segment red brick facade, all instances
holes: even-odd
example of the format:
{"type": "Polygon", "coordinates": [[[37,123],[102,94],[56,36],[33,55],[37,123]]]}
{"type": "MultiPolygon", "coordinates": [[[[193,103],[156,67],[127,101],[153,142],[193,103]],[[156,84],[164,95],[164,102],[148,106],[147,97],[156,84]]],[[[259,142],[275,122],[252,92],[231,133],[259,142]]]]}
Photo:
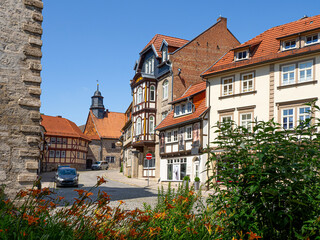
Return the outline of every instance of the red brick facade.
{"type": "Polygon", "coordinates": [[[170,59],[172,62],[174,79],[173,88],[173,100],[181,96],[191,84],[195,84],[202,81],[200,74],[208,68],[228,51],[239,44],[239,42],[227,28],[227,18],[219,18],[217,23],[202,33],[183,47],[178,50],[171,55],[170,59]],[[178,76],[178,69],[181,68],[181,72],[178,76]]]}

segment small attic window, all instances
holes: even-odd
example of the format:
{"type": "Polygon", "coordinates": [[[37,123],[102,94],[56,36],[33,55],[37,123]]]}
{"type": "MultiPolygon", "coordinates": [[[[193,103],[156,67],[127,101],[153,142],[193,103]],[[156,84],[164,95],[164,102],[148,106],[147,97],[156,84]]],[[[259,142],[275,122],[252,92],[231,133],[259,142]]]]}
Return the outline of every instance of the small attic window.
{"type": "Polygon", "coordinates": [[[164,49],[162,51],[162,62],[164,62],[168,60],[167,51],[168,50],[164,49]]]}
{"type": "Polygon", "coordinates": [[[249,51],[247,50],[243,51],[236,52],[235,60],[237,61],[247,59],[249,58],[249,51]]]}
{"type": "Polygon", "coordinates": [[[317,34],[313,34],[315,35],[311,35],[306,37],[306,41],[305,44],[308,45],[315,44],[319,42],[319,35],[317,34]]]}
{"type": "Polygon", "coordinates": [[[297,44],[296,45],[296,40],[295,39],[293,40],[284,41],[283,44],[283,50],[288,50],[296,48],[297,44]]]}

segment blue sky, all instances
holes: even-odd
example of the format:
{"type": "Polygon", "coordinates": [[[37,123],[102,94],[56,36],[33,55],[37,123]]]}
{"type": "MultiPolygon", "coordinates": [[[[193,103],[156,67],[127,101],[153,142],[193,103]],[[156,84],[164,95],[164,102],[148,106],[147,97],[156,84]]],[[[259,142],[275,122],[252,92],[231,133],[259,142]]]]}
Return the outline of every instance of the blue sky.
{"type": "Polygon", "coordinates": [[[294,0],[271,0],[267,1],[251,0],[236,1],[232,0],[192,0],[165,0],[161,1],[143,0],[43,0],[44,4],[43,39],[42,78],[41,113],[52,116],[61,115],[79,125],[85,124],[91,102],[91,97],[96,89],[96,80],[99,80],[100,90],[104,98],[104,105],[109,111],[124,112],[132,100],[129,82],[134,76],[133,65],[139,57],[139,53],[154,35],[158,33],[190,40],[214,24],[220,15],[228,19],[228,28],[235,36],[242,43],[272,27],[297,20],[305,15],[312,16],[320,14],[320,0],[310,0],[306,2],[294,0]]]}

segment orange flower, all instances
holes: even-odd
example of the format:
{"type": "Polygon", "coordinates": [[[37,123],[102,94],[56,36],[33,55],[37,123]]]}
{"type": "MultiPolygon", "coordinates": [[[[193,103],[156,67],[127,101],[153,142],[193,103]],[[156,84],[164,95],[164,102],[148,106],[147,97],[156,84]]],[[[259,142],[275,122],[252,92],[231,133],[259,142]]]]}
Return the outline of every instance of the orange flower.
{"type": "Polygon", "coordinates": [[[167,205],[167,209],[169,209],[176,208],[174,206],[168,203],[167,205]]]}
{"type": "Polygon", "coordinates": [[[121,206],[124,202],[125,201],[120,200],[118,201],[121,206]]]}
{"type": "Polygon", "coordinates": [[[132,228],[131,230],[130,228],[129,235],[133,237],[138,235],[138,234],[134,228],[132,228]]]}
{"type": "Polygon", "coordinates": [[[251,230],[249,234],[249,232],[246,233],[250,235],[249,238],[249,240],[253,240],[258,239],[263,237],[257,235],[257,234],[252,232],[251,230]]]}
{"type": "Polygon", "coordinates": [[[57,197],[60,202],[61,200],[65,198],[61,196],[59,196],[57,197]]]}
{"type": "Polygon", "coordinates": [[[212,231],[211,224],[209,223],[205,223],[207,224],[204,224],[210,235],[211,235],[212,231]]]}
{"type": "Polygon", "coordinates": [[[102,184],[108,182],[102,177],[98,176],[97,179],[97,185],[100,186],[102,184]]]}
{"type": "Polygon", "coordinates": [[[3,229],[0,229],[0,233],[3,232],[3,229]]]}
{"type": "Polygon", "coordinates": [[[18,194],[17,195],[22,198],[26,196],[27,195],[27,191],[20,190],[18,194]]]}
{"type": "Polygon", "coordinates": [[[88,192],[86,191],[81,189],[77,189],[73,191],[75,191],[78,192],[79,196],[82,196],[84,192],[88,192]]]}
{"type": "Polygon", "coordinates": [[[10,202],[10,199],[6,200],[3,200],[4,203],[7,204],[10,202]]]}
{"type": "Polygon", "coordinates": [[[88,192],[87,194],[86,192],[86,197],[88,197],[94,194],[92,192],[88,192]]]}
{"type": "Polygon", "coordinates": [[[156,213],[154,216],[155,219],[162,218],[160,219],[164,219],[166,215],[166,213],[164,212],[160,213],[156,213]]]}

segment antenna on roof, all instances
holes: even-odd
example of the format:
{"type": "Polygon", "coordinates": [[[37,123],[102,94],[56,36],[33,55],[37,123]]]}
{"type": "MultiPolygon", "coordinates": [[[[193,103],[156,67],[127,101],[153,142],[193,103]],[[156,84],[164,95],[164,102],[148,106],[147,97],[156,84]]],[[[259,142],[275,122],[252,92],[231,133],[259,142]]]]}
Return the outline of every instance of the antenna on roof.
{"type": "Polygon", "coordinates": [[[305,14],[300,20],[307,18],[308,18],[307,14],[306,16],[305,14]]]}
{"type": "Polygon", "coordinates": [[[96,79],[97,83],[97,90],[99,90],[99,81],[97,80],[96,79]]]}

